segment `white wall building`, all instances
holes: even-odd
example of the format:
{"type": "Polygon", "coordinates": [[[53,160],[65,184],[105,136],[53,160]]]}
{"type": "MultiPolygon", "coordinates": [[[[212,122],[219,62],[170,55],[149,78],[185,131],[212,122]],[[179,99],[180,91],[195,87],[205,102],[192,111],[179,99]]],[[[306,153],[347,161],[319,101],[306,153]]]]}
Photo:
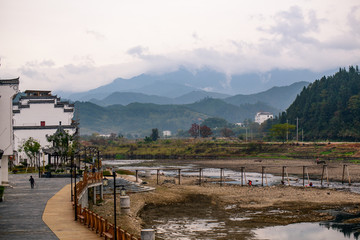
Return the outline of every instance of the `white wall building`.
{"type": "MultiPolygon", "coordinates": [[[[76,123],[72,120],[74,115],[74,105],[67,102],[63,102],[56,96],[51,95],[51,91],[27,90],[25,92],[26,96],[21,96],[18,103],[13,105],[14,150],[17,151],[23,143],[31,137],[39,142],[42,148],[47,148],[53,145],[47,141],[46,135],[53,135],[60,126],[71,135],[76,132],[76,123]]],[[[17,152],[17,155],[15,164],[18,164],[22,161],[27,160],[27,156],[23,153],[17,152]]],[[[47,161],[41,151],[41,163],[46,165],[47,161]]]]}
{"type": "Polygon", "coordinates": [[[172,134],[171,131],[167,130],[164,130],[162,133],[164,138],[171,137],[172,134]]]}
{"type": "Polygon", "coordinates": [[[273,119],[273,114],[272,114],[268,112],[258,112],[255,117],[255,122],[259,124],[261,124],[267,120],[269,119],[273,119]]]}
{"type": "Polygon", "coordinates": [[[8,166],[9,158],[13,156],[13,152],[14,148],[13,143],[13,132],[12,123],[13,125],[12,103],[13,98],[18,91],[19,82],[19,78],[14,79],[6,80],[0,80],[0,155],[2,155],[1,159],[0,172],[0,185],[8,185],[8,166]]]}

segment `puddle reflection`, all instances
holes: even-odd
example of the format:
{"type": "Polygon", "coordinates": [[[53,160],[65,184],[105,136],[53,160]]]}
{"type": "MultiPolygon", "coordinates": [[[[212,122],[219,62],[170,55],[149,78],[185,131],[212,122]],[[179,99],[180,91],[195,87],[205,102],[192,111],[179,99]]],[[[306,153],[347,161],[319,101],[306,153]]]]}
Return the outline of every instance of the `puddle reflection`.
{"type": "Polygon", "coordinates": [[[298,224],[293,224],[285,226],[281,226],[269,227],[255,230],[256,238],[260,240],[266,239],[267,240],[315,240],[347,240],[358,239],[359,233],[351,231],[347,232],[339,231],[333,228],[333,226],[321,223],[300,223],[298,224]]]}

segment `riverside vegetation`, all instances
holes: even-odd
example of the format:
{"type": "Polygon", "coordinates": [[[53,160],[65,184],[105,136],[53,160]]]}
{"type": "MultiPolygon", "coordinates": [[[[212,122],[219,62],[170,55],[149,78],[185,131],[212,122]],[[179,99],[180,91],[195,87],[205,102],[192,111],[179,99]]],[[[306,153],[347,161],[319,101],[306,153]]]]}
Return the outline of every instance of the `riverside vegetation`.
{"type": "Polygon", "coordinates": [[[251,158],[256,158],[309,159],[317,159],[315,158],[334,160],[348,160],[355,163],[360,162],[360,143],[318,142],[295,143],[267,142],[255,141],[257,142],[247,142],[236,139],[162,139],[150,142],[131,140],[120,138],[107,138],[97,137],[81,143],[84,145],[94,145],[99,147],[104,159],[200,159],[218,159],[251,158]]]}

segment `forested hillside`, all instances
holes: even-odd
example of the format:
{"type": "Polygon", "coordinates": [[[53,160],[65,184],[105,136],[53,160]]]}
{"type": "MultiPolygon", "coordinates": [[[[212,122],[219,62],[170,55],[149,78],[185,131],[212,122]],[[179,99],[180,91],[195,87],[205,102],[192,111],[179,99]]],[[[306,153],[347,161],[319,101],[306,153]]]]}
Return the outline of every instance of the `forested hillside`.
{"type": "Polygon", "coordinates": [[[281,111],[266,104],[261,102],[257,102],[253,104],[249,104],[247,103],[237,106],[227,103],[223,100],[210,98],[205,99],[192,104],[185,105],[190,109],[210,116],[223,118],[232,123],[242,122],[246,119],[250,119],[253,121],[255,116],[257,112],[262,111],[272,112],[276,115],[281,111]]]}
{"type": "Polygon", "coordinates": [[[161,105],[145,103],[133,103],[126,106],[120,105],[114,105],[103,107],[97,105],[89,102],[76,102],[75,104],[77,113],[80,120],[80,128],[81,134],[91,134],[95,132],[105,134],[113,133],[132,134],[141,137],[150,133],[152,128],[158,128],[160,131],[165,130],[169,130],[176,134],[178,130],[182,130],[187,131],[193,123],[198,123],[199,119],[204,120],[210,117],[217,117],[225,119],[230,123],[242,122],[246,119],[254,119],[255,114],[259,111],[270,111],[276,113],[279,111],[263,103],[249,104],[245,104],[238,106],[231,105],[219,99],[207,98],[194,104],[178,105],[161,105]]]}
{"type": "Polygon", "coordinates": [[[309,140],[314,139],[331,140],[356,141],[360,140],[360,75],[358,67],[349,66],[348,71],[344,68],[332,76],[321,78],[303,89],[303,90],[288,109],[286,114],[281,117],[281,122],[286,122],[286,118],[293,123],[299,118],[299,128],[304,130],[305,139],[309,140]]]}
{"type": "Polygon", "coordinates": [[[180,129],[189,129],[192,123],[194,123],[199,118],[206,119],[208,116],[204,114],[195,112],[181,105],[165,105],[147,104],[133,103],[126,106],[118,105],[113,105],[106,107],[101,107],[95,104],[87,102],[76,102],[75,104],[80,120],[80,134],[91,134],[95,132],[103,134],[116,133],[137,135],[142,137],[150,132],[152,128],[157,128],[160,130],[170,130],[175,133],[180,129]]]}
{"type": "MultiPolygon", "coordinates": [[[[304,86],[308,86],[309,82],[302,81],[298,82],[292,84],[288,86],[274,87],[266,91],[254,94],[244,95],[240,94],[224,99],[225,102],[238,106],[242,105],[240,104],[263,102],[275,108],[280,109],[283,111],[290,106],[291,103],[295,100],[296,96],[300,93],[304,86]]],[[[278,112],[272,111],[274,114],[278,112]]]]}

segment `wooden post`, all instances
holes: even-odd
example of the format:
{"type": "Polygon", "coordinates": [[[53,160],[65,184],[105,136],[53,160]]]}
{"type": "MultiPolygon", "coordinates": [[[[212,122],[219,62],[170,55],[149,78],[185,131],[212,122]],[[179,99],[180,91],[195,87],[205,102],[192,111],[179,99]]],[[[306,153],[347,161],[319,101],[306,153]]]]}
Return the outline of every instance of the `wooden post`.
{"type": "Polygon", "coordinates": [[[220,168],[220,186],[223,186],[223,168],[220,168]]]}
{"type": "Polygon", "coordinates": [[[159,171],[161,170],[157,169],[157,185],[159,185],[159,171]]]}
{"type": "Polygon", "coordinates": [[[309,187],[310,186],[310,182],[308,169],[306,166],[306,171],[308,182],[309,187]]]}
{"type": "Polygon", "coordinates": [[[136,171],[136,182],[138,182],[138,170],[134,170],[136,171]]]}
{"type": "Polygon", "coordinates": [[[282,184],[284,184],[285,170],[285,166],[283,166],[282,169],[282,184]]]}
{"type": "Polygon", "coordinates": [[[305,182],[305,166],[303,166],[303,187],[306,185],[304,184],[305,182]]]}
{"type": "Polygon", "coordinates": [[[290,182],[287,170],[287,167],[285,167],[286,174],[288,183],[289,187],[290,186],[290,182]]]}
{"type": "Polygon", "coordinates": [[[178,177],[179,185],[181,185],[181,169],[178,169],[178,177]]]}
{"type": "Polygon", "coordinates": [[[327,165],[325,165],[326,167],[325,168],[327,180],[328,188],[329,186],[329,181],[328,170],[327,165]]]}
{"type": "Polygon", "coordinates": [[[342,180],[342,184],[344,184],[344,178],[346,165],[344,163],[343,167],[342,180]]]}
{"type": "Polygon", "coordinates": [[[323,186],[323,179],[325,167],[327,165],[323,165],[321,179],[321,186],[323,186]]]}
{"type": "Polygon", "coordinates": [[[244,172],[244,167],[241,167],[241,186],[243,186],[243,182],[244,172]]]}
{"type": "Polygon", "coordinates": [[[349,170],[347,166],[346,169],[347,167],[347,172],[349,184],[349,187],[351,185],[351,181],[349,173],[349,170]]]}
{"type": "Polygon", "coordinates": [[[202,181],[202,168],[199,168],[199,185],[201,185],[202,181]]]}
{"type": "Polygon", "coordinates": [[[266,186],[268,186],[268,181],[266,171],[266,169],[264,169],[265,178],[266,182],[266,186]]]}
{"type": "Polygon", "coordinates": [[[265,167],[262,167],[262,184],[261,184],[263,187],[263,181],[264,171],[265,167]]]}

